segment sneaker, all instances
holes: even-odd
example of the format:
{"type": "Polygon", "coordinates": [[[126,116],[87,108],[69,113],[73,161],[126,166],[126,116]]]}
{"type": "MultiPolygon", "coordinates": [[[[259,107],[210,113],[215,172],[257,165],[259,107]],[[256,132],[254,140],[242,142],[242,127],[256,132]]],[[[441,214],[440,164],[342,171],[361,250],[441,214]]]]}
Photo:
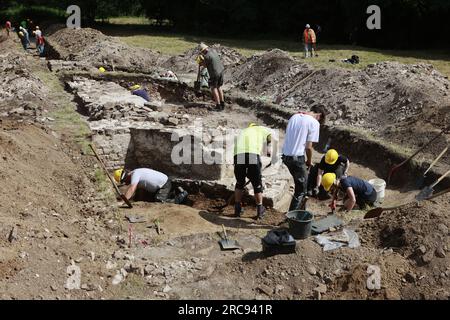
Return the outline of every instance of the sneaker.
{"type": "Polygon", "coordinates": [[[240,218],[244,212],[244,211],[241,206],[240,204],[235,204],[235,217],[240,218]]]}
{"type": "Polygon", "coordinates": [[[266,210],[263,205],[258,205],[257,208],[257,220],[262,220],[265,216],[266,210]]]}
{"type": "Polygon", "coordinates": [[[174,203],[178,205],[184,204],[186,201],[189,195],[188,192],[184,191],[182,193],[178,194],[175,198],[175,199],[174,203]]]}

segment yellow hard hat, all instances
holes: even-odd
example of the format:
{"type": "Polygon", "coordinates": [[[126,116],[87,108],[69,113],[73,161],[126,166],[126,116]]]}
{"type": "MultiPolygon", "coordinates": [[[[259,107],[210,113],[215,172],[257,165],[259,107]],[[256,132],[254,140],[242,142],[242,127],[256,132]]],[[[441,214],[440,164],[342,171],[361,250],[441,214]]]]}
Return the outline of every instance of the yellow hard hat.
{"type": "Polygon", "coordinates": [[[337,161],[339,157],[339,155],[337,151],[333,149],[332,149],[328,151],[325,157],[325,162],[330,165],[334,165],[337,161]]]}
{"type": "Polygon", "coordinates": [[[106,70],[104,67],[101,67],[100,66],[99,71],[103,73],[107,71],[106,70]]]}
{"type": "Polygon", "coordinates": [[[134,85],[130,87],[130,90],[137,90],[141,88],[141,86],[139,85],[134,85]]]}
{"type": "Polygon", "coordinates": [[[332,186],[335,182],[337,177],[336,174],[332,173],[328,173],[324,175],[322,179],[322,185],[327,192],[330,191],[330,190],[332,186]]]}
{"type": "Polygon", "coordinates": [[[122,179],[123,179],[124,169],[119,169],[114,171],[114,178],[117,183],[121,183],[122,179]]]}
{"type": "Polygon", "coordinates": [[[249,126],[249,128],[255,127],[259,125],[255,123],[250,123],[249,126]]]}
{"type": "Polygon", "coordinates": [[[24,35],[24,33],[23,32],[19,32],[19,36],[23,37],[24,35]]]}

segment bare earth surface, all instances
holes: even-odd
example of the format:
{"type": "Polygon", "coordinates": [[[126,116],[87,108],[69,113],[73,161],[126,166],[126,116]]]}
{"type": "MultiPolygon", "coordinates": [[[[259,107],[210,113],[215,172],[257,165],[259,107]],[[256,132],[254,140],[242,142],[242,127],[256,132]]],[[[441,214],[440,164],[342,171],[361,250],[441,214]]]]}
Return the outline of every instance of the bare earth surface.
{"type": "MultiPolygon", "coordinates": [[[[343,217],[348,227],[358,233],[362,245],[354,249],[347,248],[326,252],[311,238],[297,242],[296,254],[266,257],[262,252],[261,239],[275,226],[285,227],[283,210],[270,209],[264,221],[254,221],[255,208],[249,201],[243,219],[232,218],[232,207],[218,210],[227,201],[224,197],[212,199],[202,194],[189,196],[188,207],[138,202],[133,209],[118,208],[109,187],[101,188],[100,168],[94,158],[76,141],[80,136],[64,127],[53,115],[64,108],[77,110],[72,95],[53,83],[55,76],[48,68],[45,60],[39,60],[32,51],[24,52],[15,38],[0,43],[2,55],[0,66],[0,176],[3,181],[0,188],[0,299],[409,299],[448,299],[450,295],[449,221],[450,195],[386,213],[377,220],[363,221],[364,212],[357,211],[343,217]],[[381,290],[367,289],[367,269],[371,265],[381,268],[381,290]],[[239,242],[241,250],[226,252],[219,250],[223,224],[230,238],[239,242]],[[81,270],[80,289],[64,288],[73,277],[67,269],[72,264],[81,270]],[[127,216],[144,218],[142,223],[129,224],[127,216]]],[[[323,105],[336,117],[331,123],[370,129],[371,133],[383,139],[414,148],[420,146],[430,134],[449,124],[449,81],[428,65],[406,66],[390,62],[374,65],[363,71],[320,70],[303,85],[294,86],[313,70],[277,50],[246,60],[225,47],[220,53],[229,57],[227,64],[228,86],[271,100],[278,100],[287,108],[323,105]]],[[[191,52],[182,57],[168,57],[129,47],[94,30],[82,30],[73,43],[72,34],[60,29],[48,41],[66,49],[60,51],[62,59],[81,61],[98,66],[108,59],[110,67],[132,72],[177,67],[180,72],[192,73],[191,52]]],[[[387,190],[386,204],[397,204],[413,197],[413,192],[406,190],[387,190]]],[[[308,207],[319,219],[329,214],[328,202],[311,200],[308,207]]],[[[352,165],[351,174],[368,179],[377,177],[374,171],[358,162],[352,165]]],[[[233,112],[234,123],[241,125],[253,117],[236,106],[233,112]]],[[[229,115],[217,112],[209,118],[207,113],[196,114],[209,119],[211,126],[219,125],[229,115]]],[[[430,156],[440,152],[448,136],[444,136],[430,152],[430,156]]],[[[169,112],[182,112],[177,104],[169,112]]],[[[450,163],[447,155],[443,162],[443,169],[450,163]]],[[[291,194],[286,194],[286,205],[291,194]]]]}

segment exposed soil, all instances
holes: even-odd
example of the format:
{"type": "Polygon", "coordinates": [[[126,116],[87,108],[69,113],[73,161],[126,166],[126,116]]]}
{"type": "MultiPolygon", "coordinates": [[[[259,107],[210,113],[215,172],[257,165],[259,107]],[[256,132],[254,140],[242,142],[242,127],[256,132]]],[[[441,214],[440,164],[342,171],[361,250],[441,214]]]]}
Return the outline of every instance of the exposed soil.
{"type": "MultiPolygon", "coordinates": [[[[376,137],[414,150],[426,143],[441,129],[447,127],[450,122],[450,81],[428,64],[406,65],[394,62],[384,62],[372,65],[362,70],[350,70],[337,67],[336,68],[315,70],[309,66],[295,60],[285,52],[275,49],[249,58],[243,63],[227,70],[227,78],[234,87],[267,100],[279,102],[283,107],[295,110],[306,109],[316,106],[322,106],[328,111],[328,125],[344,125],[367,130],[376,137]]],[[[445,148],[449,135],[447,134],[431,146],[427,151],[435,156],[445,148]]],[[[444,156],[444,162],[450,165],[450,155],[444,156]]]]}
{"type": "MultiPolygon", "coordinates": [[[[363,212],[357,211],[343,217],[347,228],[357,231],[362,247],[325,252],[312,238],[297,242],[296,254],[267,256],[262,253],[261,239],[276,226],[284,227],[285,212],[269,209],[263,221],[254,220],[255,208],[251,201],[245,201],[245,215],[239,219],[233,218],[233,206],[221,209],[231,195],[228,191],[214,197],[202,193],[190,195],[187,207],[137,202],[133,209],[117,208],[110,189],[102,190],[100,169],[96,161],[75,140],[83,139],[48,118],[50,113],[67,104],[75,110],[74,96],[46,81],[53,75],[42,60],[22,50],[17,39],[12,38],[0,43],[3,54],[0,64],[1,83],[0,96],[0,176],[4,182],[0,187],[0,299],[333,299],[449,299],[449,196],[385,213],[381,218],[371,221],[362,221],[363,212]],[[81,268],[81,288],[73,290],[64,288],[69,277],[66,269],[73,263],[81,268]],[[243,249],[231,252],[220,252],[222,224],[227,229],[229,237],[238,241],[243,249]],[[381,269],[381,290],[367,289],[368,269],[371,265],[381,269]],[[132,216],[144,218],[142,223],[128,223],[132,216]]],[[[308,81],[292,90],[312,69],[304,64],[300,64],[281,51],[274,50],[243,62],[238,55],[224,49],[225,54],[230,54],[229,69],[231,82],[240,90],[274,99],[282,95],[281,104],[288,109],[322,104],[335,116],[334,123],[368,129],[389,141],[414,147],[419,145],[437,129],[448,123],[448,81],[429,66],[408,66],[392,63],[381,63],[361,71],[323,70],[311,76],[308,81]],[[394,124],[398,127],[389,131],[394,124]]],[[[77,32],[64,30],[56,31],[49,40],[64,45],[62,58],[98,64],[113,60],[108,66],[128,70],[150,71],[168,58],[154,52],[144,59],[145,51],[134,54],[134,50],[93,30],[83,30],[77,32]]],[[[166,109],[170,116],[183,113],[206,118],[209,125],[215,127],[226,121],[230,114],[202,112],[199,104],[184,108],[181,102],[166,109]]],[[[412,195],[406,190],[388,190],[386,204],[401,202],[412,195]]],[[[231,116],[236,118],[235,124],[240,126],[256,117],[252,114],[244,117],[240,106],[232,106],[231,116]]],[[[328,203],[311,200],[309,207],[319,218],[328,215],[328,203]]],[[[351,166],[352,174],[365,178],[377,176],[374,171],[359,163],[351,166]]],[[[189,58],[193,51],[171,61],[187,72],[191,70],[189,58]]],[[[430,152],[437,150],[446,142],[443,138],[430,152]]],[[[165,91],[159,89],[152,92],[160,94],[165,91]]]]}

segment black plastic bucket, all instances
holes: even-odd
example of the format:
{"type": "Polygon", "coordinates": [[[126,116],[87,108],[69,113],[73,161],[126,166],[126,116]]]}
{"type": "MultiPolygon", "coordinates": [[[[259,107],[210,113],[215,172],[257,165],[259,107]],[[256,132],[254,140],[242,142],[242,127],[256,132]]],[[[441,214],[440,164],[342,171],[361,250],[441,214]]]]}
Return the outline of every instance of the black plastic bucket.
{"type": "Polygon", "coordinates": [[[314,218],[313,214],[307,211],[293,211],[286,214],[289,224],[290,234],[297,240],[301,240],[306,239],[311,236],[312,222],[314,218]]]}

